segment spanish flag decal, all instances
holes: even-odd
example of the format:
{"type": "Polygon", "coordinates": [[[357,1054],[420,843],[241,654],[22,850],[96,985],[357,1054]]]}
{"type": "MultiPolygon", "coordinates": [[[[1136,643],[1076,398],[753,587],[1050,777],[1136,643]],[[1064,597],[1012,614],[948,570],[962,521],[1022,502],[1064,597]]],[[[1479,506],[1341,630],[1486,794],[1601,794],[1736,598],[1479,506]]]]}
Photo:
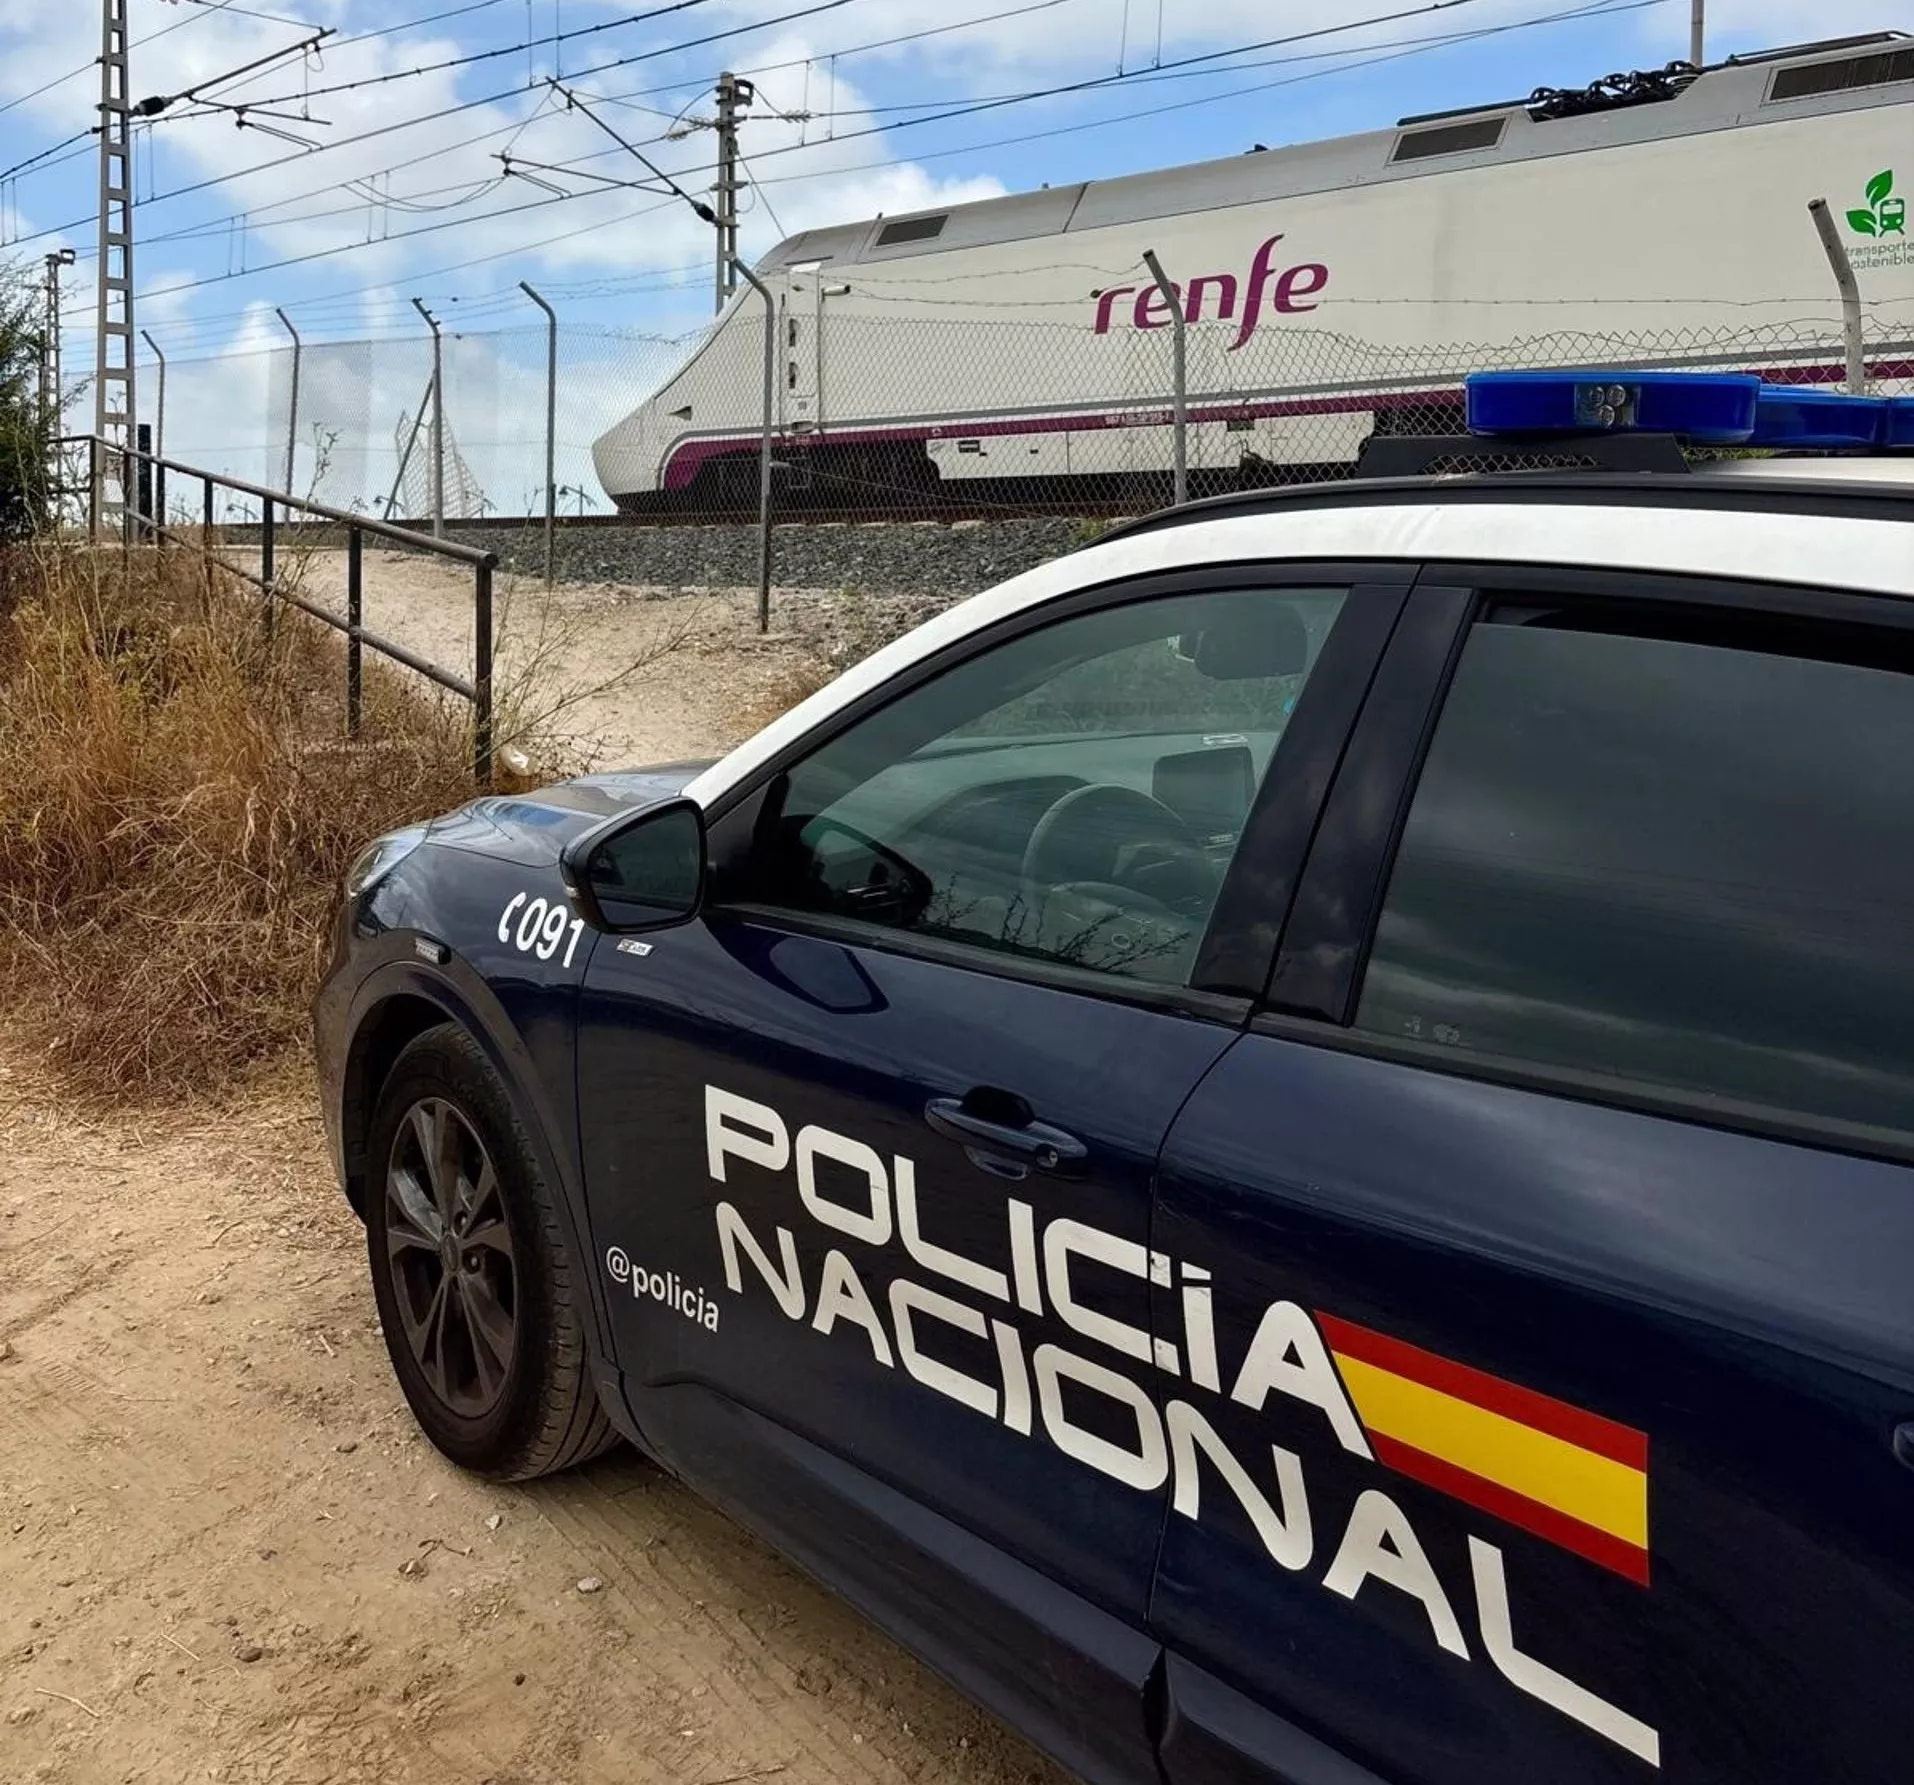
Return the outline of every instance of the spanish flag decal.
{"type": "Polygon", "coordinates": [[[1650,1578],[1647,1506],[1647,1435],[1348,1321],[1317,1313],[1317,1322],[1379,1462],[1646,1586],[1650,1578]]]}

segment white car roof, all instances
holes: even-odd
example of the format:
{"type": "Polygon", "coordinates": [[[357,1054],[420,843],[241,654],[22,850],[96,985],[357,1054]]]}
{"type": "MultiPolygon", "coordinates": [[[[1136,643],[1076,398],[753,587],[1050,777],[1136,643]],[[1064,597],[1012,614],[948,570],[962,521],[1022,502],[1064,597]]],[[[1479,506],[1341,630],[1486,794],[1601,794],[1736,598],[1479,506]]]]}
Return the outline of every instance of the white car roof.
{"type": "Polygon", "coordinates": [[[1709,474],[1772,479],[1877,483],[1901,486],[1914,493],[1914,455],[1888,457],[1842,457],[1727,461],[1709,466],[1709,474]]]}
{"type": "MultiPolygon", "coordinates": [[[[699,775],[685,791],[709,805],[818,724],[916,662],[992,625],[1098,584],[1195,566],[1237,562],[1384,561],[1567,565],[1805,584],[1914,598],[1914,503],[1904,517],[1861,515],[1832,506],[1675,505],[1668,501],[1670,480],[1657,479],[1653,501],[1623,487],[1591,489],[1592,499],[1568,499],[1541,488],[1472,490],[1465,499],[1446,499],[1440,486],[1377,493],[1371,502],[1349,487],[1336,500],[1204,509],[1066,554],[957,604],[854,666],[699,775]]],[[[1789,480],[1809,461],[1745,461],[1745,473],[1789,480]]],[[[1870,462],[1840,460],[1846,472],[1870,462]]]]}

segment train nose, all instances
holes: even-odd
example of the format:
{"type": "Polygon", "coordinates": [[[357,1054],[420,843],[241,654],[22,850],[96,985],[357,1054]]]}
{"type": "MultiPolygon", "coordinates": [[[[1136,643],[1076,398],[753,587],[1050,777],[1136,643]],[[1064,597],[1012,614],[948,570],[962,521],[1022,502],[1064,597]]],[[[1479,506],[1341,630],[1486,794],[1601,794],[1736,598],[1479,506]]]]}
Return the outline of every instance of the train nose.
{"type": "Polygon", "coordinates": [[[665,437],[654,414],[655,404],[647,404],[610,428],[595,442],[592,450],[595,470],[601,484],[614,502],[659,490],[665,437]]]}

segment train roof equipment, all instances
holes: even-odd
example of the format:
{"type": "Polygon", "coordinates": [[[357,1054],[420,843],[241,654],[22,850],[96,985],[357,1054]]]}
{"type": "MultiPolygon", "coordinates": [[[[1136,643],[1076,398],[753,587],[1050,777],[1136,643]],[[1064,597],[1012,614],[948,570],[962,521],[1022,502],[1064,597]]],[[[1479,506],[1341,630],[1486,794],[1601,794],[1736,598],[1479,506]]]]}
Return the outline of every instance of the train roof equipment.
{"type": "Polygon", "coordinates": [[[1163,169],[807,230],[789,237],[759,263],[761,271],[825,260],[835,268],[1101,228],[1218,207],[1278,200],[1417,176],[1421,173],[1529,160],[1701,134],[1783,116],[1806,116],[1855,104],[1874,90],[1914,81],[1914,35],[1885,31],[1754,52],[1700,68],[1681,61],[1657,70],[1608,75],[1582,88],[1539,87],[1524,98],[1405,117],[1394,127],[1163,169]]]}

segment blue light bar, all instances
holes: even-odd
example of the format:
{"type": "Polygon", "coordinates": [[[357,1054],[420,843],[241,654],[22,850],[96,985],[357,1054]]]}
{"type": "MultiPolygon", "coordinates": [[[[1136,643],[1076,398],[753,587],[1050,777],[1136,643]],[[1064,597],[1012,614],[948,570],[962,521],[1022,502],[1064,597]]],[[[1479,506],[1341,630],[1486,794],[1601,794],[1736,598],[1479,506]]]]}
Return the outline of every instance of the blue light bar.
{"type": "Polygon", "coordinates": [[[1697,444],[1736,445],[1748,441],[1755,431],[1762,381],[1749,374],[1582,370],[1489,372],[1469,375],[1465,381],[1466,420],[1470,433],[1491,436],[1549,434],[1643,432],[1680,435],[1697,444]]]}
{"type": "Polygon", "coordinates": [[[1766,447],[1831,450],[1875,447],[1883,443],[1890,413],[1886,399],[1803,387],[1765,386],[1760,389],[1755,428],[1749,444],[1766,447]]]}

